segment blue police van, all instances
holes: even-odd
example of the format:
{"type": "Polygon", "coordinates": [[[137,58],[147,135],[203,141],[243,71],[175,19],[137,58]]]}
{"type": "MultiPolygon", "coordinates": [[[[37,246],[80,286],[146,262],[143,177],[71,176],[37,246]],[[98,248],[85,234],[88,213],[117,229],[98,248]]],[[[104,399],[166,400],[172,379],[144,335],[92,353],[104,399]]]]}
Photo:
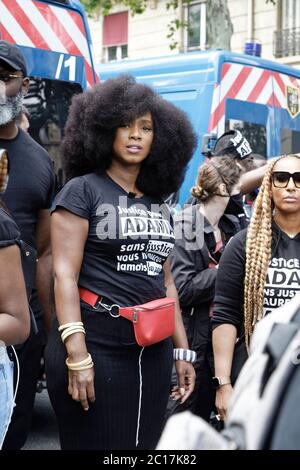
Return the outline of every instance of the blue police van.
{"type": "Polygon", "coordinates": [[[270,157],[285,153],[300,152],[300,70],[257,57],[217,50],[212,50],[136,60],[125,60],[96,65],[102,81],[122,73],[129,73],[141,81],[151,86],[165,98],[184,110],[190,118],[198,137],[198,146],[188,168],[185,179],[180,191],[179,200],[181,204],[188,198],[189,192],[195,181],[198,167],[204,157],[202,151],[212,141],[207,136],[218,138],[225,130],[239,129],[250,142],[254,152],[270,157]]]}

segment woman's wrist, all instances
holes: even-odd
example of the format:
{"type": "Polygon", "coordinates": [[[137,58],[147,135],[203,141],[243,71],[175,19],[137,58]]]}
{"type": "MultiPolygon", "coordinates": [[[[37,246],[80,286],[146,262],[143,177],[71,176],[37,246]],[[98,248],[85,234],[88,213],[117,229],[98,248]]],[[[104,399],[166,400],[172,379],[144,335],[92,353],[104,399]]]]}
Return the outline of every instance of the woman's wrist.
{"type": "Polygon", "coordinates": [[[196,361],[197,357],[196,352],[192,350],[185,348],[174,348],[173,353],[173,358],[175,361],[178,360],[182,360],[188,362],[193,363],[196,361]]]}
{"type": "Polygon", "coordinates": [[[65,345],[67,351],[68,357],[72,358],[75,362],[84,358],[87,354],[87,349],[84,335],[82,334],[75,334],[71,336],[66,340],[65,345]]]}

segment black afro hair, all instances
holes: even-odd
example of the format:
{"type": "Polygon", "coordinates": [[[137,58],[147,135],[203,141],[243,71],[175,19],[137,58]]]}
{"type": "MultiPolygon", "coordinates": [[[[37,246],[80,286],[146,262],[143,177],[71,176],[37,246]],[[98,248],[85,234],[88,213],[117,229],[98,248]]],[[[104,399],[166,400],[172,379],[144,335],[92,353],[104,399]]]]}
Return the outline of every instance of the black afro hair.
{"type": "Polygon", "coordinates": [[[196,145],[196,137],[191,124],[186,114],[168,101],[164,99],[148,86],[136,82],[134,78],[128,75],[121,75],[116,78],[107,80],[101,84],[73,98],[65,130],[65,136],[62,143],[62,160],[67,180],[74,177],[97,171],[103,172],[110,166],[113,155],[112,151],[116,130],[122,124],[130,122],[148,112],[152,114],[154,134],[150,154],[142,164],[137,181],[138,188],[145,194],[163,197],[178,190],[183,180],[186,167],[192,155],[196,145]]]}

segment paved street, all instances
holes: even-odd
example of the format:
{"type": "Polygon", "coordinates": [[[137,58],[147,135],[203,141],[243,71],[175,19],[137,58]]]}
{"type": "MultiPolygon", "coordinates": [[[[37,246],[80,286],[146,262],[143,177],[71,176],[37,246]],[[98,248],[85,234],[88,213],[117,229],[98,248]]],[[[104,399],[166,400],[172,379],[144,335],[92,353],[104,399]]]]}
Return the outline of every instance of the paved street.
{"type": "Polygon", "coordinates": [[[24,448],[24,450],[59,450],[60,448],[58,437],[58,433],[55,416],[50,403],[47,391],[43,389],[42,393],[37,393],[36,395],[35,408],[31,432],[24,448]]]}

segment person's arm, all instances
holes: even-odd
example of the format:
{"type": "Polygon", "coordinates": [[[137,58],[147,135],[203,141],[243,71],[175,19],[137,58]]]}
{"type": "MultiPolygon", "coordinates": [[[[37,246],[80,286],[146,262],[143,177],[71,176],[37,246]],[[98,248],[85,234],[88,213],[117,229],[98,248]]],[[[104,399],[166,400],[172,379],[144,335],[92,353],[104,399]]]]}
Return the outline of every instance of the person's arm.
{"type": "Polygon", "coordinates": [[[242,175],[240,180],[241,186],[241,193],[243,194],[247,194],[249,193],[260,186],[262,182],[264,176],[268,165],[263,165],[263,166],[247,172],[242,175]]]}
{"type": "MultiPolygon", "coordinates": [[[[245,262],[245,248],[246,230],[233,237],[226,247],[220,260],[216,282],[216,292],[215,296],[212,322],[213,330],[213,350],[214,356],[215,376],[220,377],[224,383],[230,381],[232,361],[237,332],[240,334],[243,327],[244,276],[245,262]]],[[[220,415],[222,420],[226,417],[226,413],[232,390],[231,384],[223,385],[217,390],[216,397],[216,406],[220,415]]]]}
{"type": "Polygon", "coordinates": [[[50,237],[50,211],[47,209],[39,210],[36,231],[37,257],[38,257],[36,279],[36,284],[43,313],[43,320],[46,331],[49,332],[52,321],[55,315],[54,300],[53,283],[52,259],[50,237]]]}
{"type": "Polygon", "coordinates": [[[233,237],[226,246],[219,263],[217,272],[215,290],[212,324],[213,328],[217,327],[220,324],[228,323],[234,325],[240,334],[244,321],[243,313],[244,295],[245,257],[246,236],[247,231],[243,230],[233,237]]]}
{"type": "MultiPolygon", "coordinates": [[[[235,326],[228,324],[222,324],[213,330],[213,348],[215,372],[215,376],[220,378],[224,382],[230,382],[231,370],[232,361],[237,332],[235,326]]],[[[230,384],[222,385],[216,392],[216,399],[215,404],[221,419],[224,420],[226,416],[228,406],[232,392],[232,385],[230,384]]]]}
{"type": "MultiPolygon", "coordinates": [[[[81,321],[80,302],[78,286],[78,281],[84,252],[84,248],[88,233],[89,221],[70,212],[59,207],[52,215],[51,228],[51,234],[54,274],[54,284],[56,311],[59,325],[81,321]]],[[[80,401],[84,410],[88,410],[88,400],[95,401],[94,380],[94,368],[77,371],[69,370],[69,379],[68,392],[75,401],[80,401]]],[[[87,358],[88,354],[87,348],[85,340],[85,335],[80,331],[69,336],[65,341],[65,345],[70,363],[76,363],[82,361],[87,358]]]]}
{"type": "Polygon", "coordinates": [[[17,245],[13,245],[0,249],[0,336],[0,340],[4,341],[6,345],[10,345],[23,343],[28,337],[30,330],[30,318],[25,283],[23,275],[20,250],[17,245]]]}
{"type": "MultiPolygon", "coordinates": [[[[178,296],[170,268],[169,259],[163,265],[165,279],[166,293],[167,297],[172,297],[176,299],[175,314],[175,330],[172,338],[175,348],[179,348],[188,349],[188,343],[186,334],[182,319],[178,298],[178,296]]],[[[178,380],[178,392],[174,391],[175,395],[172,396],[177,399],[181,397],[181,403],[184,403],[194,390],[195,382],[195,371],[193,365],[189,362],[178,360],[175,363],[178,380]]]]}
{"type": "Polygon", "coordinates": [[[217,271],[216,268],[205,268],[200,271],[195,264],[196,262],[196,252],[193,250],[186,249],[186,242],[185,238],[177,240],[172,254],[171,255],[171,267],[178,293],[181,305],[184,306],[191,306],[213,300],[215,289],[215,283],[217,271]]]}
{"type": "Polygon", "coordinates": [[[187,307],[213,300],[215,289],[215,283],[217,270],[214,268],[206,268],[204,258],[202,255],[202,249],[205,249],[204,234],[204,220],[198,209],[195,208],[195,212],[189,208],[189,210],[181,212],[175,219],[175,234],[176,240],[174,249],[170,256],[170,263],[172,272],[179,297],[181,306],[187,307]],[[193,231],[193,218],[195,217],[196,232],[193,231]]]}

